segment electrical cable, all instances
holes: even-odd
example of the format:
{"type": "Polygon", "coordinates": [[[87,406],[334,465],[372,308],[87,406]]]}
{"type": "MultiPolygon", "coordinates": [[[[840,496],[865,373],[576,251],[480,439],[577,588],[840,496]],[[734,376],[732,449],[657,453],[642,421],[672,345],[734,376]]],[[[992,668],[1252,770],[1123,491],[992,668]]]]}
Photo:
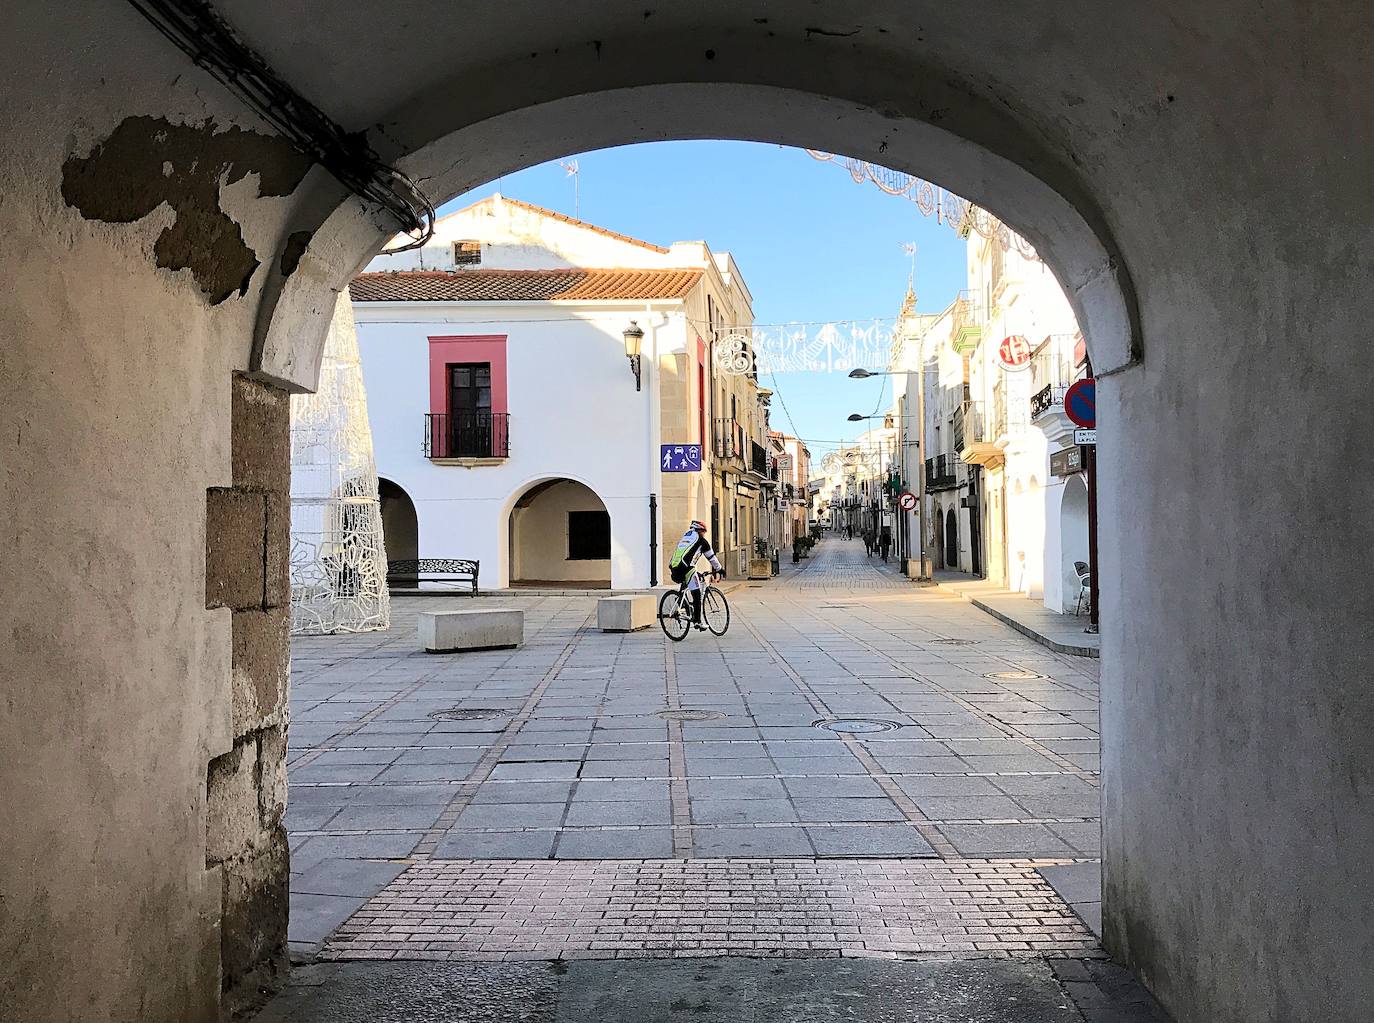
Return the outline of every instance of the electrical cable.
{"type": "Polygon", "coordinates": [[[413,241],[383,252],[398,252],[422,246],[434,235],[435,207],[406,174],[386,164],[368,144],[363,133],[349,133],[284,81],[257,52],[247,46],[207,0],[128,0],[160,33],[190,57],[192,61],[245,102],[305,156],[318,163],[359,198],[386,209],[413,241]]]}

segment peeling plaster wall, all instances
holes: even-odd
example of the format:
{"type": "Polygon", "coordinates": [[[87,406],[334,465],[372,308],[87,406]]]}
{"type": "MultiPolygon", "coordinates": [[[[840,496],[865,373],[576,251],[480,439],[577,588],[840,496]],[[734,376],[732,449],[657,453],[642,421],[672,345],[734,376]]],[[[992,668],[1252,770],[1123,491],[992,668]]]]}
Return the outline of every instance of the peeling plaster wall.
{"type": "MultiPolygon", "coordinates": [[[[4,581],[0,663],[0,1017],[8,1021],[218,1021],[221,1011],[221,955],[231,989],[252,965],[273,960],[274,930],[284,925],[285,846],[268,822],[281,816],[286,638],[261,596],[252,612],[207,605],[207,490],[232,487],[266,455],[287,457],[282,436],[250,456],[231,443],[232,372],[246,368],[265,269],[248,265],[274,262],[288,228],[289,192],[304,170],[221,90],[189,70],[127,5],[80,2],[67,5],[9,4],[0,36],[2,150],[0,154],[0,373],[0,578],[4,581]],[[196,190],[168,193],[195,161],[196,190]],[[151,126],[169,150],[145,161],[151,126]],[[258,789],[250,800],[240,770],[258,789]]],[[[234,572],[263,553],[264,531],[230,554],[234,572]]]]}

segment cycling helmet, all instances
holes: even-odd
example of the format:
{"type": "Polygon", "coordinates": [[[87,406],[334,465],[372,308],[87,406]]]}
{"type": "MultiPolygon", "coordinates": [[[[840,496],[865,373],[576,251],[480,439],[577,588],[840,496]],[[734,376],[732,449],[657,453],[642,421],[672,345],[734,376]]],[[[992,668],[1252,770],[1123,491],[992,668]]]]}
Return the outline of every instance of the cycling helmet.
{"type": "Polygon", "coordinates": [[[695,531],[702,533],[705,533],[707,528],[705,523],[699,520],[693,520],[690,524],[690,528],[695,531]]]}

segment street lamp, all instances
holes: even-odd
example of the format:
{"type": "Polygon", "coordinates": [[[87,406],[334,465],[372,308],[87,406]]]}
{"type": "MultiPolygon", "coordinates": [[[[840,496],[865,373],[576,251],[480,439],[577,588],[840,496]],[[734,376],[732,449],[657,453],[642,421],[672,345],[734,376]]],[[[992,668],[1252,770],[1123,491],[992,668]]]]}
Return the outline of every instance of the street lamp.
{"type": "MultiPolygon", "coordinates": [[[[925,372],[923,342],[925,337],[921,335],[918,359],[921,367],[917,393],[918,409],[916,417],[918,423],[917,432],[917,445],[918,521],[920,564],[917,579],[924,580],[929,578],[926,568],[927,561],[926,540],[926,480],[924,434],[925,412],[924,406],[925,372]]],[[[898,372],[865,369],[860,367],[850,371],[848,377],[852,379],[866,379],[874,376],[893,375],[904,375],[898,372]]],[[[854,413],[847,418],[852,423],[877,416],[864,417],[854,413]]],[[[905,463],[905,441],[901,461],[905,463]]]]}
{"type": "Polygon", "coordinates": [[[622,331],[627,355],[632,373],[635,379],[637,392],[641,390],[642,341],[644,336],[644,330],[638,326],[636,321],[631,321],[629,327],[622,331]]]}

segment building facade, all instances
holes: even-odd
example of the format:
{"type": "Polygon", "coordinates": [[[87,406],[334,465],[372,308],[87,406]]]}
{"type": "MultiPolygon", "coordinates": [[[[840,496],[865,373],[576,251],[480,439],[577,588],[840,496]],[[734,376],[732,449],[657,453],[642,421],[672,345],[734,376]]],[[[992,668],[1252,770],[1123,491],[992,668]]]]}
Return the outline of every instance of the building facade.
{"type": "MultiPolygon", "coordinates": [[[[976,575],[1045,603],[1052,611],[1073,612],[1083,607],[1088,556],[1088,493],[1081,450],[1073,443],[1073,427],[1062,410],[1067,385],[1088,374],[1086,351],[1069,303],[1049,268],[1017,245],[1008,245],[994,232],[991,238],[970,234],[967,251],[967,288],[939,315],[917,315],[911,294],[902,311],[900,341],[894,351],[896,414],[907,427],[902,444],[904,480],[924,472],[926,554],[932,568],[976,575]],[[916,422],[923,429],[924,463],[917,465],[916,422]]],[[[920,528],[914,509],[906,515],[910,530],[920,528]]]]}
{"type": "Polygon", "coordinates": [[[497,194],[441,219],[433,239],[421,249],[376,257],[351,285],[377,462],[389,559],[456,558],[480,560],[483,588],[541,584],[633,588],[664,582],[670,550],[693,517],[718,524],[714,537],[725,552],[747,551],[765,476],[751,456],[767,435],[756,379],[715,372],[712,346],[729,332],[749,330],[753,301],[733,259],[699,241],[657,246],[497,194]]]}

